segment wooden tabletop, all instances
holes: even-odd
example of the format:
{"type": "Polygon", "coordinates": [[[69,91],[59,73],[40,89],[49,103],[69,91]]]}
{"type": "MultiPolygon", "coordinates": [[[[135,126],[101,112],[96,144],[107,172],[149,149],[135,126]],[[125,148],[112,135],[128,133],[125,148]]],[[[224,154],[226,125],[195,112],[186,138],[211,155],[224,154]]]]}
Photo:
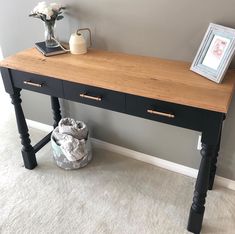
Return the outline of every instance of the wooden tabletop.
{"type": "Polygon", "coordinates": [[[215,111],[226,113],[229,107],[233,93],[235,78],[235,70],[229,70],[221,85],[217,84],[198,75],[189,70],[190,64],[185,62],[166,60],[151,57],[139,56],[96,50],[90,50],[86,55],[78,55],[66,54],[50,57],[45,57],[34,48],[25,50],[7,58],[0,62],[0,66],[18,70],[75,82],[141,96],[205,109],[215,111]]]}

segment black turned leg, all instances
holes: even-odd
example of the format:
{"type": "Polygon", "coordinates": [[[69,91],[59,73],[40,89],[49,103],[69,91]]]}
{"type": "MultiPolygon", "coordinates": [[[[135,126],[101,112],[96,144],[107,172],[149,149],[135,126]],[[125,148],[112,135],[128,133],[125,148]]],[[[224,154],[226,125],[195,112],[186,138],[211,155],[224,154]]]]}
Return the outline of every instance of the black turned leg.
{"type": "Polygon", "coordinates": [[[60,106],[59,101],[57,97],[51,97],[51,105],[53,113],[53,117],[54,121],[53,127],[55,128],[59,125],[58,124],[62,117],[61,116],[60,106]]]}
{"type": "Polygon", "coordinates": [[[33,147],[32,148],[30,137],[28,133],[28,128],[25,119],[21,104],[22,101],[20,97],[20,89],[15,89],[14,92],[14,94],[10,95],[10,96],[12,100],[12,104],[14,105],[16,118],[18,129],[20,135],[21,141],[22,146],[23,146],[21,151],[22,153],[24,164],[25,168],[30,169],[36,168],[37,164],[35,153],[33,147]]]}
{"type": "Polygon", "coordinates": [[[202,144],[201,156],[202,156],[201,162],[195,187],[195,190],[193,199],[193,203],[191,207],[188,224],[188,231],[192,232],[196,234],[200,233],[202,225],[203,217],[205,209],[204,205],[205,205],[208,187],[209,181],[211,162],[215,149],[216,146],[202,144]]]}
{"type": "Polygon", "coordinates": [[[219,140],[211,162],[210,174],[209,178],[209,182],[208,189],[211,190],[213,189],[214,182],[217,166],[216,167],[218,157],[219,155],[220,146],[221,138],[221,131],[220,133],[219,140]]]}

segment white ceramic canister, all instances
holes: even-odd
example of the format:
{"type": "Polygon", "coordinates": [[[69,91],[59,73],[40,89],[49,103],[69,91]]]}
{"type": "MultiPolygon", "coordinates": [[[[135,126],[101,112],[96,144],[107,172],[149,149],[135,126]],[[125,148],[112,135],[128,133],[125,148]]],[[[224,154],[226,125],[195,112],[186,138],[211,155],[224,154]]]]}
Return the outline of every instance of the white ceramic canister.
{"type": "Polygon", "coordinates": [[[87,53],[87,45],[86,41],[84,37],[80,32],[81,31],[85,30],[89,32],[90,39],[90,43],[89,47],[91,47],[91,32],[89,28],[84,28],[82,29],[78,29],[77,32],[72,34],[69,41],[70,52],[73,54],[83,54],[87,53]]]}

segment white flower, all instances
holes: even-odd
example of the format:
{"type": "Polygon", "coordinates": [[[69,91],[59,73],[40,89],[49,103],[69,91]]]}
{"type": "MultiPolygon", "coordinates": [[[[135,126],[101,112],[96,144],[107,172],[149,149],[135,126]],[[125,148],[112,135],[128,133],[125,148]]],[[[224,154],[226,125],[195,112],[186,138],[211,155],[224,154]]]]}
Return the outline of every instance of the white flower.
{"type": "Polygon", "coordinates": [[[58,15],[62,13],[63,7],[61,4],[57,3],[53,2],[55,3],[47,4],[44,0],[43,2],[39,2],[33,10],[30,15],[31,16],[37,18],[41,18],[43,21],[58,20],[64,17],[61,16],[59,18],[58,15]]]}
{"type": "Polygon", "coordinates": [[[54,13],[51,7],[50,6],[45,8],[44,8],[41,13],[45,15],[46,15],[46,20],[50,20],[51,19],[51,15],[52,17],[54,13]]]}
{"type": "Polygon", "coordinates": [[[53,10],[57,12],[60,10],[61,6],[61,4],[55,3],[51,3],[50,5],[52,9],[53,10]]]}
{"type": "Polygon", "coordinates": [[[35,8],[34,7],[33,12],[38,13],[42,13],[42,12],[47,6],[46,2],[39,2],[35,8]]]}

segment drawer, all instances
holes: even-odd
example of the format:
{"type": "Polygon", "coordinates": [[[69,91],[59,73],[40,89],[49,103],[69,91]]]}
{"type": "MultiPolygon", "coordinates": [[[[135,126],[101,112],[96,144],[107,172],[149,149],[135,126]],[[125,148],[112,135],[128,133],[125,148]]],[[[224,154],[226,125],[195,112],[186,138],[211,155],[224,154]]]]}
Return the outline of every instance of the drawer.
{"type": "Polygon", "coordinates": [[[11,70],[12,78],[13,83],[15,87],[19,88],[33,91],[53,96],[59,97],[63,97],[63,92],[62,81],[57,79],[55,79],[48,77],[19,71],[13,70],[11,70]]]}
{"type": "Polygon", "coordinates": [[[112,110],[120,112],[125,112],[125,94],[122,93],[109,90],[95,87],[71,82],[63,81],[64,91],[64,97],[69,100],[75,101],[86,104],[98,107],[112,110]]]}
{"type": "Polygon", "coordinates": [[[206,110],[191,107],[172,103],[152,99],[131,95],[126,95],[126,110],[127,114],[129,114],[148,119],[169,124],[181,127],[187,128],[198,131],[201,131],[203,127],[203,117],[205,114],[206,110]]]}

